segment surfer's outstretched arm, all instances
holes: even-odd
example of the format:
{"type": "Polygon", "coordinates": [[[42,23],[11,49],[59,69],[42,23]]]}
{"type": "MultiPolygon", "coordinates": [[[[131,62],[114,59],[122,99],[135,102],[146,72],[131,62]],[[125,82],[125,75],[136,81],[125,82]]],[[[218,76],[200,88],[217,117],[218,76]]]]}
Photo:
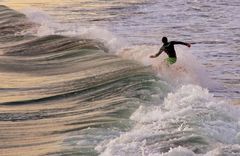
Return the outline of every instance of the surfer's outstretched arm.
{"type": "Polygon", "coordinates": [[[191,44],[189,43],[178,41],[171,41],[171,42],[173,45],[178,44],[184,45],[188,47],[191,47],[191,44]]]}
{"type": "Polygon", "coordinates": [[[150,58],[155,58],[159,56],[164,50],[164,49],[165,48],[161,47],[158,53],[154,55],[151,55],[150,58]]]}

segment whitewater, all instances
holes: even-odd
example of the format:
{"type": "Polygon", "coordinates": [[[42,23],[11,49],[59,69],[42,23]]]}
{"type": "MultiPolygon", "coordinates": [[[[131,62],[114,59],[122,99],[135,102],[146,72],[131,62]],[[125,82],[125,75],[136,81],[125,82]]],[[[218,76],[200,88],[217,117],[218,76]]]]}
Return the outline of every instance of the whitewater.
{"type": "Polygon", "coordinates": [[[239,100],[240,79],[239,44],[240,38],[239,34],[240,26],[238,13],[240,4],[237,0],[225,1],[188,1],[182,0],[175,2],[152,0],[108,1],[86,0],[42,1],[38,2],[30,1],[9,0],[0,2],[0,121],[0,155],[6,156],[25,155],[60,155],[145,156],[240,156],[240,113],[239,100]],[[148,58],[159,50],[162,36],[168,36],[170,40],[177,40],[190,42],[193,47],[176,46],[178,59],[176,64],[169,67],[163,62],[167,55],[163,54],[156,59],[148,58]]]}

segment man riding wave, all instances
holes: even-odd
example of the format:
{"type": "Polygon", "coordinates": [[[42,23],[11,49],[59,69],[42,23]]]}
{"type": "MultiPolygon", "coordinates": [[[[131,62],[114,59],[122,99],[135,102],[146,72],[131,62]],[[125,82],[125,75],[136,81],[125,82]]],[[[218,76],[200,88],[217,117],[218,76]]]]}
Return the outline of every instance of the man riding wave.
{"type": "Polygon", "coordinates": [[[162,39],[163,45],[160,49],[159,52],[154,55],[151,55],[150,58],[155,58],[159,56],[163,51],[166,52],[167,56],[168,54],[168,58],[164,60],[168,63],[168,65],[174,64],[177,60],[176,51],[175,53],[174,45],[179,44],[186,45],[184,46],[191,47],[191,45],[192,44],[178,41],[170,41],[169,43],[167,37],[163,37],[162,39]]]}

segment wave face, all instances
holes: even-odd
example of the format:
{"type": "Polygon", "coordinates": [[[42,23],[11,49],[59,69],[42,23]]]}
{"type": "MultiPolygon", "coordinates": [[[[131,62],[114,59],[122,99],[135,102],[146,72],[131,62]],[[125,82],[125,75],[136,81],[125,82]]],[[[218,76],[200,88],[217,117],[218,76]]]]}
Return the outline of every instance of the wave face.
{"type": "Polygon", "coordinates": [[[86,155],[121,156],[130,155],[137,156],[141,155],[156,156],[160,155],[167,156],[186,156],[203,155],[207,156],[218,155],[230,155],[237,156],[240,152],[240,111],[239,107],[231,105],[224,101],[216,98],[206,89],[201,88],[198,83],[189,84],[189,82],[198,82],[190,71],[187,75],[184,70],[191,70],[192,66],[181,71],[187,61],[179,59],[179,71],[170,70],[166,72],[157,61],[144,60],[146,49],[156,51],[155,47],[143,46],[129,47],[117,53],[122,56],[111,55],[112,48],[104,42],[86,37],[73,37],[53,34],[37,36],[41,25],[33,23],[24,15],[5,6],[0,6],[0,49],[1,53],[0,60],[0,155],[8,156],[21,155],[86,155]],[[181,79],[171,80],[177,77],[181,79]]]}
{"type": "Polygon", "coordinates": [[[145,101],[154,90],[151,86],[158,84],[152,80],[157,79],[148,68],[141,66],[135,62],[125,60],[107,53],[107,49],[102,43],[92,40],[54,35],[39,37],[31,35],[21,35],[21,32],[36,28],[37,26],[28,21],[25,15],[19,13],[6,7],[0,6],[1,40],[0,73],[1,71],[0,107],[1,111],[0,116],[0,141],[1,155],[15,155],[17,152],[19,155],[80,154],[86,155],[87,153],[94,154],[94,146],[108,136],[109,127],[115,127],[116,132],[125,131],[131,127],[129,116],[139,105],[143,101],[145,101]],[[74,137],[68,141],[76,132],[80,136],[85,136],[89,145],[78,147],[74,143],[74,137]],[[73,150],[73,147],[79,148],[82,150],[73,150]]]}

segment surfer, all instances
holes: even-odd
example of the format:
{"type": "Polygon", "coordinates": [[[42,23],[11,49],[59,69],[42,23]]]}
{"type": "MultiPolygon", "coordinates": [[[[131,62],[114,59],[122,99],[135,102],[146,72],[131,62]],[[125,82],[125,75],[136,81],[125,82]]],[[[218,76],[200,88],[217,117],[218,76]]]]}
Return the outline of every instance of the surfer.
{"type": "Polygon", "coordinates": [[[191,47],[191,45],[192,44],[178,41],[170,41],[169,43],[167,37],[163,37],[162,39],[163,45],[160,49],[158,53],[154,55],[151,55],[150,58],[155,58],[159,56],[163,51],[167,53],[168,57],[168,58],[164,60],[166,61],[168,65],[174,64],[177,60],[176,51],[175,53],[174,45],[177,44],[181,44],[186,46],[191,47]]]}

